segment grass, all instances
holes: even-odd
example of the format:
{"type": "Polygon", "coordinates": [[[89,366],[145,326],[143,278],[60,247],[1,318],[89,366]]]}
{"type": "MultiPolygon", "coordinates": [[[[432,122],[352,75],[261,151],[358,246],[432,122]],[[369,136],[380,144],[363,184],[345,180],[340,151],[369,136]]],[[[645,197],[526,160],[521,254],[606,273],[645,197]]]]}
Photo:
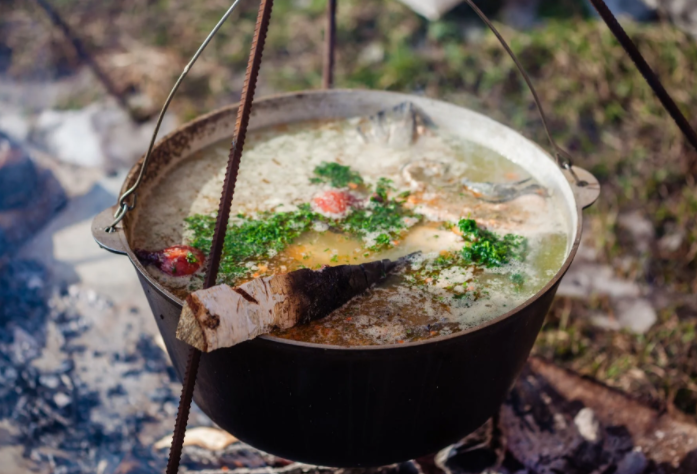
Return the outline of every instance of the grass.
{"type": "MultiPolygon", "coordinates": [[[[577,164],[592,171],[604,186],[600,200],[585,213],[588,234],[601,262],[611,265],[618,275],[664,291],[672,303],[661,309],[660,322],[644,336],[600,330],[590,325],[588,316],[596,312],[612,313],[611,305],[600,297],[581,302],[557,298],[534,351],[563,365],[694,416],[697,403],[696,304],[689,299],[697,292],[697,158],[604,25],[559,8],[560,2],[544,2],[545,15],[551,17],[544,26],[524,33],[500,27],[531,75],[550,118],[553,136],[574,155],[577,164]],[[652,222],[657,237],[678,233],[684,236],[678,248],[667,253],[653,242],[648,253],[643,255],[617,225],[618,215],[638,209],[652,222]]],[[[438,22],[428,23],[397,2],[344,0],[339,1],[337,86],[397,90],[437,97],[477,109],[513,127],[547,147],[530,95],[510,61],[492,35],[471,27],[477,20],[462,7],[438,22]]],[[[102,59],[111,52],[150,48],[180,58],[160,75],[158,85],[147,90],[156,104],[161,102],[176,74],[228,4],[221,0],[193,2],[174,0],[101,2],[96,0],[62,0],[54,2],[102,59]]],[[[321,51],[324,0],[276,1],[258,93],[319,87],[321,80],[321,51]]],[[[248,1],[230,25],[226,25],[192,73],[191,82],[175,100],[174,106],[181,117],[190,118],[238,98],[256,13],[254,3],[248,1]]],[[[640,25],[629,23],[625,27],[689,118],[697,106],[697,45],[690,37],[666,24],[640,25]]],[[[0,41],[20,45],[6,74],[19,78],[77,63],[74,55],[37,11],[15,0],[0,20],[14,29],[1,34],[0,41]],[[36,24],[45,26],[39,34],[28,34],[36,24]]],[[[147,71],[148,64],[137,64],[130,69],[147,71]]]]}

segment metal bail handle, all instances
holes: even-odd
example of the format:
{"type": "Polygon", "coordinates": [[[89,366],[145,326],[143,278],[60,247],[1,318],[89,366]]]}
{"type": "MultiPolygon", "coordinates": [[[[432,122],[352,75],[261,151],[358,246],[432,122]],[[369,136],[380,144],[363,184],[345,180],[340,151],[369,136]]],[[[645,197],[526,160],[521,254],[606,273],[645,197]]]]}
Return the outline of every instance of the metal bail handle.
{"type": "Polygon", "coordinates": [[[171,90],[164,104],[160,113],[144,159],[137,178],[133,186],[123,193],[119,199],[118,204],[118,208],[114,215],[114,220],[104,231],[110,233],[115,231],[115,226],[124,218],[127,213],[135,208],[136,204],[136,196],[135,192],[139,186],[141,182],[148,165],[156,139],[160,129],[163,118],[174,96],[184,79],[199,57],[215,35],[232,13],[241,0],[235,0],[208,35],[186,66],[171,90]],[[133,200],[132,204],[128,204],[128,198],[133,194],[133,200]]]}
{"type": "Polygon", "coordinates": [[[472,0],[464,0],[488,27],[494,34],[513,61],[516,67],[523,77],[532,95],[537,108],[546,134],[552,148],[553,154],[558,165],[563,169],[568,170],[574,179],[577,186],[584,186],[588,184],[584,181],[579,179],[573,169],[573,161],[570,155],[558,145],[552,137],[542,105],[540,100],[529,76],[515,54],[500,33],[486,15],[474,4],[472,0]]]}

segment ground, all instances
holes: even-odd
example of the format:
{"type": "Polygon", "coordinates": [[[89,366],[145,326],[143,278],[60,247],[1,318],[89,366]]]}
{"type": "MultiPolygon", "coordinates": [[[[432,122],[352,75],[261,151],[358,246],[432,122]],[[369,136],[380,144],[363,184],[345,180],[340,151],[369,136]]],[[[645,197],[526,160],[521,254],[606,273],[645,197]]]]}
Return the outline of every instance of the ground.
{"type": "MultiPolygon", "coordinates": [[[[584,213],[584,246],[578,261],[590,268],[609,269],[614,280],[633,283],[639,296],[657,312],[658,321],[642,335],[616,328],[621,306],[615,303],[616,294],[592,290],[578,298],[564,291],[556,300],[534,349],[535,353],[666,407],[695,417],[697,405],[697,297],[697,184],[697,154],[689,146],[603,24],[583,17],[581,12],[557,9],[539,27],[523,32],[500,26],[532,77],[552,123],[553,135],[573,156],[576,164],[592,171],[602,182],[602,195],[596,204],[584,213]]],[[[474,17],[461,8],[437,22],[427,23],[397,2],[344,0],[339,1],[337,87],[362,87],[396,90],[428,95],[472,107],[514,127],[543,146],[547,144],[528,91],[493,36],[483,30],[474,17]]],[[[162,101],[179,71],[226,6],[226,2],[132,1],[55,0],[55,4],[123,90],[144,109],[154,110],[162,101]]],[[[319,87],[321,79],[321,48],[324,0],[277,1],[257,94],[319,87]]],[[[0,54],[3,77],[20,81],[67,78],[82,67],[81,61],[35,5],[11,0],[0,5],[0,44],[6,44],[13,54],[0,54]]],[[[182,122],[238,99],[255,13],[253,2],[243,2],[243,11],[224,27],[182,88],[172,107],[182,122]]],[[[697,106],[697,46],[693,39],[668,24],[628,24],[627,29],[686,115],[697,106]]],[[[105,95],[97,83],[90,81],[76,93],[62,94],[59,108],[79,108],[105,95]]]]}

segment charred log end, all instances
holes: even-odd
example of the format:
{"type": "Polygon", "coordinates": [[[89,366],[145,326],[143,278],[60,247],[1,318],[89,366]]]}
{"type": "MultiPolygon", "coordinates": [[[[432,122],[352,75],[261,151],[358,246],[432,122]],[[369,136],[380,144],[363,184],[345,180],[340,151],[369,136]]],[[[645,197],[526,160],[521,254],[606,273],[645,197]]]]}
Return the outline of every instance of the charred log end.
{"type": "MultiPolygon", "coordinates": [[[[202,325],[197,316],[202,310],[205,314],[205,309],[196,296],[192,294],[188,296],[183,307],[176,333],[176,338],[198,349],[203,352],[208,352],[208,346],[202,325]]],[[[221,323],[218,317],[217,324],[221,323]]]]}

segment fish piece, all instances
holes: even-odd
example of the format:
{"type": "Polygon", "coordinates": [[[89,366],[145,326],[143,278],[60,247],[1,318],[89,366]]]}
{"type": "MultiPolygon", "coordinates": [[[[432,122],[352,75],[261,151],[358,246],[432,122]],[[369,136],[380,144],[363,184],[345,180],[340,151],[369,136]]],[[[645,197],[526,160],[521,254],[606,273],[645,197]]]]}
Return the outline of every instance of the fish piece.
{"type": "Polygon", "coordinates": [[[412,162],[406,165],[402,169],[402,175],[406,183],[415,191],[423,191],[426,187],[427,181],[434,178],[444,178],[449,169],[448,165],[439,161],[425,159],[412,162]]]}
{"type": "Polygon", "coordinates": [[[196,273],[201,267],[205,259],[205,254],[200,250],[190,246],[182,245],[177,245],[156,251],[136,250],[135,254],[142,264],[152,264],[166,274],[177,277],[190,275],[196,273]]]}
{"type": "Polygon", "coordinates": [[[381,111],[371,116],[362,119],[359,123],[357,129],[360,136],[367,143],[377,143],[387,145],[396,148],[405,148],[411,145],[419,135],[419,129],[423,127],[427,121],[425,117],[417,111],[414,105],[409,102],[403,102],[392,108],[381,111]]]}
{"type": "Polygon", "coordinates": [[[520,181],[504,183],[473,182],[463,178],[462,183],[467,190],[476,197],[484,201],[492,203],[500,203],[510,201],[520,196],[527,194],[536,194],[547,197],[547,192],[543,186],[533,183],[531,177],[520,181]]]}
{"type": "Polygon", "coordinates": [[[186,298],[176,333],[177,338],[205,352],[232,346],[270,332],[276,328],[287,329],[299,324],[322,318],[326,316],[375,284],[384,280],[389,273],[407,263],[415,254],[394,261],[384,260],[357,265],[343,265],[323,268],[319,270],[302,269],[288,273],[259,278],[234,288],[227,285],[220,285],[192,293],[186,298]]]}

